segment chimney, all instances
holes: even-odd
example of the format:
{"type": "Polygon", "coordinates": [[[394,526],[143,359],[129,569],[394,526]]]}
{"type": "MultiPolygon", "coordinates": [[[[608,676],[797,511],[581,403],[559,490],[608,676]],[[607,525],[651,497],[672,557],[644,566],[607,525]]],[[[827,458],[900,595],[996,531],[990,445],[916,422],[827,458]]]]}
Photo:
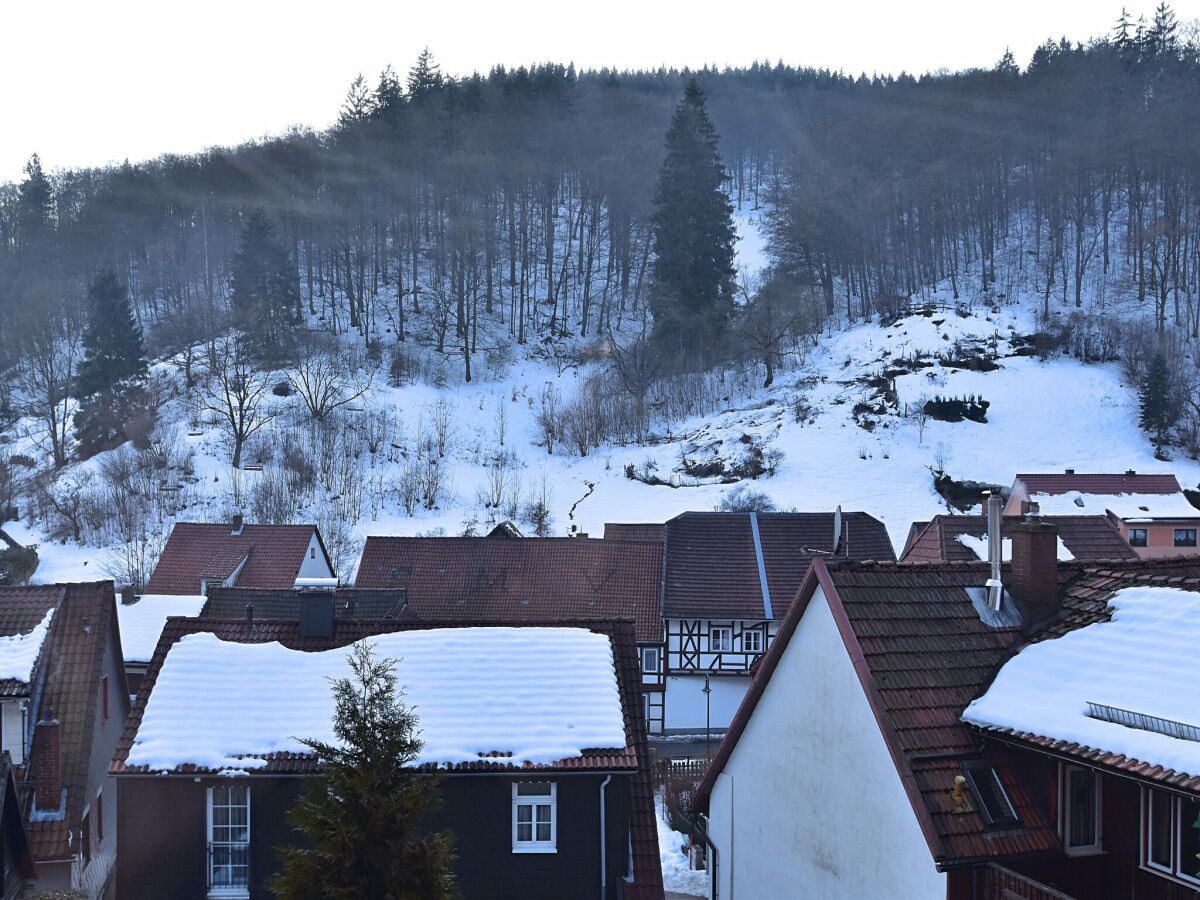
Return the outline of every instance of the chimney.
{"type": "Polygon", "coordinates": [[[989,608],[995,611],[1000,611],[1003,593],[1002,576],[1002,514],[1003,499],[999,490],[987,491],[986,509],[987,513],[988,561],[990,568],[987,584],[987,603],[989,608]]]}
{"type": "Polygon", "coordinates": [[[1058,531],[1054,525],[1043,521],[1035,512],[1029,515],[1022,521],[1010,527],[1009,532],[1012,541],[1011,592],[1032,611],[1043,612],[1055,609],[1058,603],[1057,558],[1058,531]]]}
{"type": "Polygon", "coordinates": [[[1065,474],[1068,475],[1074,475],[1075,473],[1075,469],[1073,468],[1066,468],[1065,470],[1065,474]]]}
{"type": "Polygon", "coordinates": [[[39,812],[60,811],[63,805],[62,790],[59,723],[50,712],[50,718],[41,720],[36,724],[31,762],[33,770],[34,786],[34,809],[39,812]]]}
{"type": "Polygon", "coordinates": [[[137,598],[136,590],[133,584],[122,586],[120,590],[120,601],[122,605],[126,605],[133,604],[137,598]]]}
{"type": "Polygon", "coordinates": [[[231,536],[237,536],[241,535],[243,529],[244,523],[243,515],[240,512],[231,517],[231,536]]]}
{"type": "Polygon", "coordinates": [[[1136,470],[1130,469],[1125,472],[1125,476],[1128,478],[1136,477],[1136,470]]]}
{"type": "Polygon", "coordinates": [[[245,607],[245,621],[251,624],[254,620],[254,607],[253,603],[247,603],[245,607]]]}

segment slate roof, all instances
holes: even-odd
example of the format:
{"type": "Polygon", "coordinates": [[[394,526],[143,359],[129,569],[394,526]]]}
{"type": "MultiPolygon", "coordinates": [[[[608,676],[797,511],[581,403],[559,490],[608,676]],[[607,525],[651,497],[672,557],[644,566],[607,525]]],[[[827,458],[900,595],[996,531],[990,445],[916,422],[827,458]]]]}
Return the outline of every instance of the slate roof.
{"type": "Polygon", "coordinates": [[[531,624],[564,619],[627,619],[635,622],[639,642],[661,641],[662,629],[659,602],[663,550],[660,545],[575,538],[504,539],[489,537],[367,537],[356,577],[355,588],[403,589],[407,596],[407,615],[417,619],[447,621],[463,619],[505,624],[531,624]]]}
{"type": "Polygon", "coordinates": [[[230,588],[212,588],[199,614],[201,618],[233,620],[246,617],[246,606],[252,605],[254,619],[296,620],[299,615],[299,601],[302,596],[333,594],[335,619],[371,620],[398,617],[403,614],[406,602],[404,589],[385,589],[373,590],[349,588],[339,588],[331,592],[300,589],[280,590],[268,590],[234,587],[230,588]]]}
{"type": "MultiPolygon", "coordinates": [[[[75,851],[69,839],[71,831],[78,835],[84,807],[89,799],[86,795],[99,700],[98,688],[110,639],[117,663],[114,668],[121,683],[109,686],[116,698],[112,715],[121,715],[127,706],[128,693],[120,660],[114,591],[112,581],[52,586],[62,594],[39,666],[45,668],[45,681],[38,715],[50,709],[59,723],[60,759],[62,783],[67,792],[67,811],[64,819],[32,822],[28,826],[32,856],[38,860],[68,859],[75,851]]],[[[37,758],[36,736],[28,758],[33,766],[37,758]]]]}
{"type": "Polygon", "coordinates": [[[1182,492],[1174,473],[1113,473],[1109,474],[1065,473],[1037,473],[1017,474],[1016,480],[1022,482],[1029,493],[1058,494],[1077,492],[1088,494],[1171,494],[1182,492]]]}
{"type": "Polygon", "coordinates": [[[145,590],[149,594],[198,594],[205,578],[225,580],[245,559],[245,565],[237,580],[238,586],[271,589],[289,589],[293,586],[315,529],[314,525],[265,525],[245,524],[239,534],[234,534],[231,523],[177,523],[174,528],[145,590]]]}
{"type": "MultiPolygon", "coordinates": [[[[628,746],[584,751],[583,756],[536,768],[540,771],[631,771],[631,847],[634,869],[634,883],[625,885],[623,895],[631,900],[662,900],[663,884],[659,855],[651,768],[641,697],[641,679],[635,630],[631,622],[583,622],[564,620],[538,624],[586,628],[611,637],[628,746]]],[[[423,622],[336,620],[333,639],[302,638],[297,622],[171,618],[167,624],[129,714],[109,769],[110,775],[145,774],[145,768],[125,766],[157,677],[172,646],[186,634],[210,632],[225,640],[252,643],[277,641],[292,649],[313,651],[345,646],[366,637],[398,631],[436,627],[464,627],[493,624],[479,621],[423,622]]],[[[286,774],[312,774],[318,770],[312,754],[279,753],[268,755],[268,765],[250,770],[250,777],[286,774]]],[[[452,771],[508,773],[514,768],[493,762],[454,766],[452,771]]],[[[201,771],[195,766],[180,766],[176,775],[201,771]]]]}
{"type": "MultiPolygon", "coordinates": [[[[664,617],[715,617],[760,620],[784,617],[813,557],[828,555],[833,543],[834,513],[746,513],[687,512],[666,522],[666,569],[663,596],[664,617]],[[756,520],[772,610],[768,617],[763,594],[754,537],[756,520]]],[[[864,512],[844,512],[838,558],[861,560],[895,560],[894,552],[884,524],[864,512]]]]}
{"type": "MultiPolygon", "coordinates": [[[[975,561],[980,558],[975,551],[958,540],[959,535],[987,536],[986,516],[940,515],[924,525],[922,529],[911,537],[902,558],[906,562],[942,562],[975,561]]],[[[1062,543],[1077,560],[1115,560],[1138,559],[1137,555],[1110,517],[1104,515],[1044,516],[1042,520],[1057,527],[1062,543]]],[[[1020,521],[1019,516],[1009,516],[1002,519],[1001,536],[1008,536],[1008,528],[1020,521]]]]}
{"type": "MultiPolygon", "coordinates": [[[[47,613],[61,602],[65,588],[61,585],[31,585],[27,586],[0,586],[0,635],[9,636],[28,634],[43,621],[47,613]]],[[[27,696],[30,689],[29,684],[17,679],[0,679],[0,696],[27,696]]]]}

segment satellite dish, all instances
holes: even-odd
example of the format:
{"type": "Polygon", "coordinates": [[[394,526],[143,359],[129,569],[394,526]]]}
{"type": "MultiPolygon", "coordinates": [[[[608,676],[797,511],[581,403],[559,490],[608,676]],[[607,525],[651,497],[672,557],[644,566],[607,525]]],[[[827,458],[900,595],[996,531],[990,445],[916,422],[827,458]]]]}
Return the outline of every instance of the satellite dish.
{"type": "Polygon", "coordinates": [[[834,512],[833,529],[833,537],[831,547],[831,555],[836,555],[840,545],[842,533],[842,510],[839,504],[834,512]]]}

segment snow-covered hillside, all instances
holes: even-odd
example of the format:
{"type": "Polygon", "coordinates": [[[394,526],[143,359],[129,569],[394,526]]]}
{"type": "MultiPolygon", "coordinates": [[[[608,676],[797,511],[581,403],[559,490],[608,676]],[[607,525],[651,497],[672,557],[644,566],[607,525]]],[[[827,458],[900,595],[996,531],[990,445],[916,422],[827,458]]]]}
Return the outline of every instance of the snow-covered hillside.
{"type": "MultiPolygon", "coordinates": [[[[333,514],[350,526],[351,543],[369,534],[479,533],[545,492],[555,535],[577,530],[598,536],[606,521],[661,521],[686,510],[713,509],[734,485],[687,474],[682,459],[734,458],[749,445],[773,452],[775,473],[752,482],[783,510],[865,510],[885,522],[898,552],[912,523],[946,510],[932,486],[931,466],[965,479],[1008,484],[1018,470],[1173,470],[1187,487],[1200,480],[1200,466],[1186,459],[1161,464],[1137,424],[1137,398],[1116,364],[1085,365],[1069,357],[1014,356],[1021,335],[1036,331],[1037,298],[993,307],[980,300],[953,305],[946,290],[932,299],[943,304],[885,326],[875,322],[825,334],[803,361],[793,361],[770,390],[733,388],[719,413],[675,423],[649,446],[602,446],[582,458],[561,444],[551,453],[538,444],[540,400],[548,389],[570,399],[600,363],[565,364],[541,352],[481,367],[477,381],[436,386],[421,380],[395,388],[378,376],[366,396],[345,410],[350,432],[362,433],[388,419],[386,441],[374,452],[342,460],[340,447],[325,448],[323,462],[358,473],[338,478],[334,496],[318,487],[295,508],[295,520],[324,522],[333,514]],[[403,503],[401,481],[440,422],[447,423],[439,443],[441,494],[432,509],[403,503]],[[921,428],[903,412],[921,397],[977,395],[990,403],[986,423],[929,421],[921,428]],[[931,358],[939,353],[956,360],[973,347],[997,356],[998,369],[976,372],[931,358]],[[652,485],[626,477],[627,465],[662,482],[652,485]],[[924,367],[897,365],[924,353],[924,367]]],[[[265,469],[239,472],[235,494],[228,447],[216,427],[177,399],[163,411],[183,455],[190,457],[177,509],[166,508],[163,519],[220,520],[248,502],[257,481],[269,477],[289,436],[303,429],[282,415],[257,448],[265,469]]],[[[37,521],[5,526],[17,541],[41,544],[37,582],[101,577],[112,547],[51,543],[37,521]]],[[[763,266],[763,243],[749,211],[739,213],[741,266],[749,271],[763,266]]],[[[62,478],[95,478],[108,454],[64,471],[62,478]]],[[[296,398],[270,397],[278,408],[295,408],[296,398]]],[[[178,377],[175,366],[161,363],[163,377],[178,377]]]]}

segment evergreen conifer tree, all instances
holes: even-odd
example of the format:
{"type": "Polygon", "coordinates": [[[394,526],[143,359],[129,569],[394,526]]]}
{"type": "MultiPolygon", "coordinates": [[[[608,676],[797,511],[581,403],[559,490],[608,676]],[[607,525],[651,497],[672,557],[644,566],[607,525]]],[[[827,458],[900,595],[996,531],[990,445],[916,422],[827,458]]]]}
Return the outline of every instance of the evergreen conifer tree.
{"type": "Polygon", "coordinates": [[[353,677],[334,681],[336,745],[304,740],[320,761],[320,776],[309,780],[288,821],[306,838],[309,846],[280,848],[283,867],[271,885],[277,896],[286,900],[379,898],[383,900],[435,900],[456,896],[451,866],[453,836],[448,832],[429,834],[420,828],[420,820],[438,804],[436,776],[411,768],[423,745],[415,736],[417,717],[397,698],[396,660],[374,658],[370,645],[362,641],[350,650],[349,661],[353,677]]]}
{"type": "Polygon", "coordinates": [[[149,430],[144,386],[148,370],[140,326],[136,320],[126,286],[112,270],[102,270],[94,279],[89,289],[89,318],[82,340],[84,355],[76,375],[75,392],[81,403],[75,418],[75,429],[82,454],[86,457],[118,445],[128,439],[140,440],[149,430]]]}
{"type": "Polygon", "coordinates": [[[419,103],[426,99],[428,95],[440,89],[443,85],[443,75],[430,50],[426,47],[421,53],[409,72],[407,78],[408,93],[411,100],[419,103]]]}
{"type": "Polygon", "coordinates": [[[655,255],[650,297],[654,320],[654,338],[664,346],[700,364],[713,356],[732,309],[734,292],[734,243],[736,236],[732,220],[732,204],[723,189],[726,174],[717,151],[718,137],[706,111],[704,93],[694,78],[686,86],[684,97],[674,112],[666,138],[666,155],[660,171],[652,219],[655,255]]]}
{"type": "Polygon", "coordinates": [[[23,169],[25,177],[18,187],[18,192],[21,238],[25,245],[33,245],[44,233],[49,225],[52,207],[53,193],[51,184],[43,169],[39,155],[35,153],[29,159],[23,169]]]}
{"type": "Polygon", "coordinates": [[[1156,353],[1153,357],[1139,393],[1141,412],[1140,421],[1141,427],[1152,435],[1157,449],[1161,453],[1173,418],[1170,397],[1170,375],[1165,358],[1162,353],[1156,353]]]}
{"type": "Polygon", "coordinates": [[[294,343],[294,326],[298,318],[300,302],[297,271],[285,246],[276,238],[273,226],[262,211],[253,211],[248,217],[231,263],[231,293],[236,325],[246,336],[257,354],[271,363],[278,363],[290,358],[294,343]]]}

